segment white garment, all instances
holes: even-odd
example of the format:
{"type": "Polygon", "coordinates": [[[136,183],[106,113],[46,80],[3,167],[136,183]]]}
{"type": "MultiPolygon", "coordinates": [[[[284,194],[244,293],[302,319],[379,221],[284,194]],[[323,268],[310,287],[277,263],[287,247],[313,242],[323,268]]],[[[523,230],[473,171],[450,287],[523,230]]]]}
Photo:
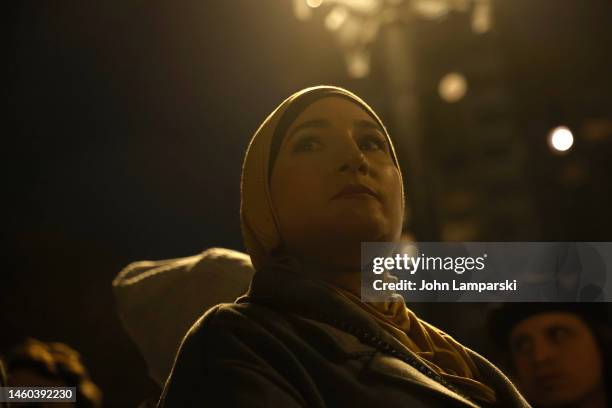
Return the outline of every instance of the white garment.
{"type": "Polygon", "coordinates": [[[147,364],[149,374],[161,388],[171,370],[178,349],[184,336],[193,323],[209,309],[220,303],[230,303],[246,292],[254,272],[250,258],[247,254],[223,248],[211,248],[198,255],[183,258],[155,261],[141,261],[132,263],[123,269],[112,282],[118,313],[126,330],[141,352],[147,364]]]}

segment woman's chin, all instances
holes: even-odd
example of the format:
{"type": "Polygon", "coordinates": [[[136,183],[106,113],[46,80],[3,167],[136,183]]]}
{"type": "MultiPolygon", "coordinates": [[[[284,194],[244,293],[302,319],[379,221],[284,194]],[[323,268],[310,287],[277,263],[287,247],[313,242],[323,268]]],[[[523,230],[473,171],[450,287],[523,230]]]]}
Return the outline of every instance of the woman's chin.
{"type": "Polygon", "coordinates": [[[375,242],[384,241],[390,238],[389,230],[386,222],[379,218],[367,217],[369,218],[358,218],[346,219],[339,223],[336,223],[332,236],[336,239],[347,243],[351,242],[355,243],[368,242],[375,242]]]}

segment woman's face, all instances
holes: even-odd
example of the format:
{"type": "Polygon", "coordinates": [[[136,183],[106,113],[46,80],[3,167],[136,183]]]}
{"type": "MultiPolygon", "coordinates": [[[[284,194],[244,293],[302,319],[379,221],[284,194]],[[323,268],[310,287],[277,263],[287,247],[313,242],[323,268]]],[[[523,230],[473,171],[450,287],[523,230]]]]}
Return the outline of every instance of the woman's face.
{"type": "Polygon", "coordinates": [[[402,223],[402,194],[399,170],[394,164],[387,139],[377,122],[357,104],[336,96],[329,96],[316,101],[301,113],[289,128],[278,153],[271,177],[271,196],[279,220],[281,237],[285,250],[295,256],[337,266],[358,267],[360,260],[360,243],[368,241],[393,241],[398,239],[402,223]]]}

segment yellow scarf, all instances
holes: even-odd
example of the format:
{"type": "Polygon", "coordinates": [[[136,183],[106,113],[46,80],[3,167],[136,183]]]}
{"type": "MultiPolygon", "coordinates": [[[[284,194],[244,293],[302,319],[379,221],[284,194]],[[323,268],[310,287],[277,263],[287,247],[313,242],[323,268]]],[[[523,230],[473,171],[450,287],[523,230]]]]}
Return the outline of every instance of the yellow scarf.
{"type": "Polygon", "coordinates": [[[420,357],[422,362],[448,382],[455,385],[471,397],[489,403],[494,403],[496,399],[494,390],[480,381],[481,377],[478,369],[464,347],[450,336],[439,329],[421,320],[401,301],[373,302],[366,303],[352,293],[343,289],[336,288],[344,297],[376,319],[380,326],[410,350],[420,357]]]}
{"type": "MultiPolygon", "coordinates": [[[[256,271],[263,268],[281,265],[285,268],[300,268],[288,254],[278,254],[280,239],[278,220],[273,208],[269,187],[269,162],[275,131],[283,114],[295,103],[300,103],[306,98],[327,96],[333,94],[340,94],[351,99],[369,113],[384,127],[377,115],[363,100],[345,89],[328,86],[320,86],[305,89],[294,94],[281,103],[265,120],[251,139],[243,165],[241,187],[241,224],[244,241],[256,271]]],[[[356,296],[341,289],[341,294],[374,317],[383,328],[420,357],[432,369],[449,382],[457,385],[469,395],[487,402],[495,402],[495,394],[493,390],[479,381],[478,370],[463,346],[446,334],[432,326],[420,320],[401,302],[364,303],[356,296]]],[[[399,168],[398,162],[392,142],[385,129],[393,160],[399,168]]]]}

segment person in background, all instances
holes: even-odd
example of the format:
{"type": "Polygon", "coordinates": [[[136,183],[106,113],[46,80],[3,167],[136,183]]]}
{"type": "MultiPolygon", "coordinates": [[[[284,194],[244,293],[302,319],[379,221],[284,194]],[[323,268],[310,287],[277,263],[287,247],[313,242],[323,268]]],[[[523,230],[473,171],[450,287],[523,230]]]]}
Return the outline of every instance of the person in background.
{"type": "MultiPolygon", "coordinates": [[[[89,408],[98,408],[102,406],[102,394],[100,390],[92,381],[84,365],[78,352],[65,344],[57,342],[43,342],[29,337],[23,342],[17,345],[5,355],[5,359],[8,376],[8,386],[17,387],[43,387],[47,386],[60,387],[76,387],[76,407],[89,408]]],[[[35,407],[47,407],[60,408],[64,406],[74,407],[74,403],[50,402],[46,403],[36,403],[35,407]]],[[[24,406],[11,403],[11,407],[24,406]]]]}
{"type": "Polygon", "coordinates": [[[496,343],[502,351],[519,388],[534,407],[554,408],[559,407],[594,408],[608,407],[612,402],[610,394],[611,386],[611,359],[612,333],[608,313],[603,303],[507,303],[492,312],[489,323],[491,333],[496,343]]]}

